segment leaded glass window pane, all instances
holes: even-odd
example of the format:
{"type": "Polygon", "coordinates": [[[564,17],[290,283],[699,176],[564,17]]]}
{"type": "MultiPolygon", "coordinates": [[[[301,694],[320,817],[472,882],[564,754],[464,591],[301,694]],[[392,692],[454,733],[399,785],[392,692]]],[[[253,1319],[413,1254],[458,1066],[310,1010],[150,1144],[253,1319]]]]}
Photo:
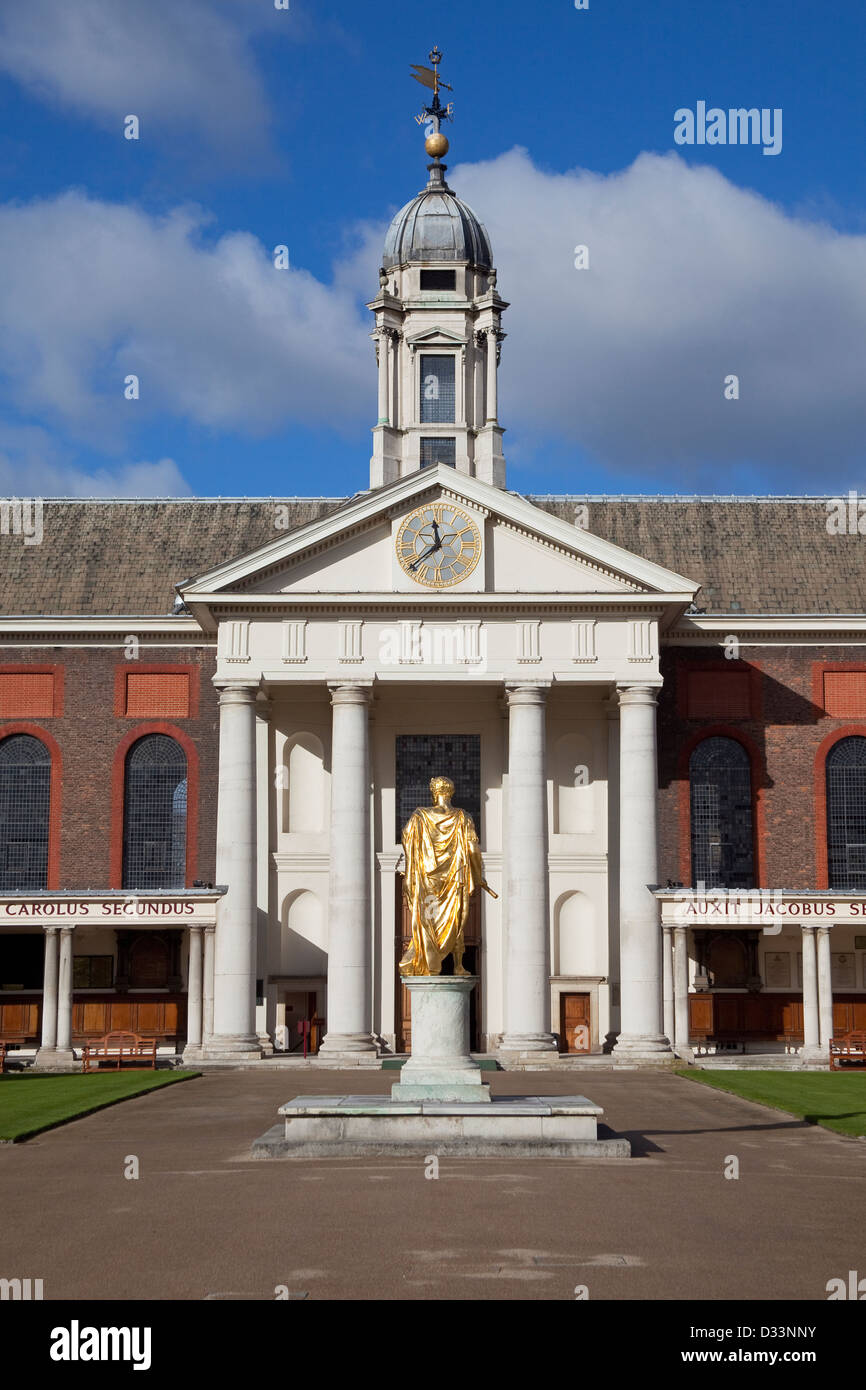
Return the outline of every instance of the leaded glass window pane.
{"type": "Polygon", "coordinates": [[[416,807],[431,805],[430,780],[435,775],[447,776],[455,785],[453,804],[468,812],[472,816],[478,836],[481,840],[481,762],[480,735],[400,735],[396,741],[396,814],[395,842],[400,843],[403,828],[416,807]]]}
{"type": "Polygon", "coordinates": [[[0,891],[23,891],[47,888],[51,757],[43,741],[29,735],[19,734],[0,740],[0,891]]]}
{"type": "Polygon", "coordinates": [[[420,460],[421,468],[433,466],[438,463],[442,463],[448,466],[456,467],[456,438],[421,438],[420,443],[420,460]]]}
{"type": "Polygon", "coordinates": [[[751,768],[747,752],[738,741],[724,737],[711,737],[702,741],[692,753],[690,761],[691,845],[693,886],[703,883],[707,888],[746,888],[754,886],[751,768]]]}
{"type": "Polygon", "coordinates": [[[865,891],[866,887],[866,737],[852,736],[843,739],[832,746],[826,760],[828,858],[828,884],[831,889],[865,891]]]}
{"type": "Polygon", "coordinates": [[[427,355],[421,354],[420,422],[425,423],[452,423],[455,419],[455,359],[453,355],[427,355]]]}
{"type": "Polygon", "coordinates": [[[180,745],[167,735],[153,734],[138,740],[127,755],[125,773],[123,887],[144,890],[185,887],[186,875],[187,775],[186,757],[180,745]]]}

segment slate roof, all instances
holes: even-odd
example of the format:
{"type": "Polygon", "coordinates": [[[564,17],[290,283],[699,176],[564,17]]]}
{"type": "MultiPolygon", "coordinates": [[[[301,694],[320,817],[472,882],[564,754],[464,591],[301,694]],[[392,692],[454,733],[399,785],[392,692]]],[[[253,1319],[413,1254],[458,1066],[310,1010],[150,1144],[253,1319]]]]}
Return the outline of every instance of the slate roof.
{"type": "MultiPolygon", "coordinates": [[[[348,499],[332,498],[236,500],[45,500],[43,504],[43,542],[27,546],[19,535],[0,535],[0,615],[162,615],[172,612],[175,585],[261,547],[291,529],[335,510],[348,499]],[[289,526],[275,527],[277,516],[289,526]]],[[[866,536],[827,534],[825,498],[589,498],[577,496],[529,498],[535,505],[573,523],[577,505],[586,505],[589,530],[630,551],[703,584],[697,603],[711,613],[786,614],[861,613],[866,609],[866,536]]]]}

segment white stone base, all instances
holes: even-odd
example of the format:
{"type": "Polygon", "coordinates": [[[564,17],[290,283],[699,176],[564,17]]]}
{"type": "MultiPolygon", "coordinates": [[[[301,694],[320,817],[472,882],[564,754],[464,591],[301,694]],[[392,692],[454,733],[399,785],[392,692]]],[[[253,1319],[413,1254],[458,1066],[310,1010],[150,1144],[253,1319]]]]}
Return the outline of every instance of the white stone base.
{"type": "Polygon", "coordinates": [[[626,1139],[598,1140],[597,1127],[603,1109],[582,1096],[500,1097],[486,1103],[403,1102],[368,1096],[299,1096],[278,1110],[285,1119],[253,1143],[253,1157],[268,1158],[360,1157],[368,1155],[498,1157],[630,1157],[630,1145],[626,1139]]]}
{"type": "Polygon", "coordinates": [[[370,1053],[376,1054],[378,1050],[372,1035],[368,1033],[362,1033],[340,1034],[329,1031],[325,1036],[319,1049],[319,1055],[326,1056],[332,1055],[336,1058],[355,1054],[370,1053]]]}
{"type": "Polygon", "coordinates": [[[214,1035],[202,1048],[202,1060],[225,1060],[229,1061],[254,1060],[261,1058],[261,1051],[258,1039],[255,1035],[244,1036],[240,1035],[214,1035]]]}
{"type": "Polygon", "coordinates": [[[416,976],[403,979],[411,998],[412,1051],[391,1091],[393,1102],[444,1102],[490,1103],[490,1088],[482,1083],[482,1071],[470,1055],[469,1022],[470,995],[478,980],[473,976],[416,976]]]}
{"type": "MultiPolygon", "coordinates": [[[[82,1070],[82,1062],[76,1059],[73,1050],[40,1047],[36,1054],[32,1068],[28,1068],[28,1071],[59,1072],[78,1072],[82,1070]]],[[[8,1061],[11,1054],[7,1054],[8,1061]]]]}

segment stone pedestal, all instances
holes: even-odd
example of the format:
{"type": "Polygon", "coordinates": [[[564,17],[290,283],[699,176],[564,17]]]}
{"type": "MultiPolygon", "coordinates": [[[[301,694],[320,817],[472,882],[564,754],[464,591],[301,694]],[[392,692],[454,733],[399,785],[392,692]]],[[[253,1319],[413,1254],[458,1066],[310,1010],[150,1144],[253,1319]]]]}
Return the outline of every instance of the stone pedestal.
{"type": "Polygon", "coordinates": [[[471,1058],[469,1048],[469,1009],[471,993],[478,980],[472,976],[416,976],[403,980],[411,996],[411,1056],[402,1069],[400,1081],[392,1086],[393,1101],[490,1102],[489,1087],[483,1085],[481,1069],[471,1058]]]}

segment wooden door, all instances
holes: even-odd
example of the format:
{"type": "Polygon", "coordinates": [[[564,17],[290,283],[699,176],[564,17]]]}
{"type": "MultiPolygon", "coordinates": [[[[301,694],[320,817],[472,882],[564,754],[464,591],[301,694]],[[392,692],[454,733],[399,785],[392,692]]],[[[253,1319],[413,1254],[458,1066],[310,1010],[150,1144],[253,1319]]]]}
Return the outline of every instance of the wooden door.
{"type": "Polygon", "coordinates": [[[563,1050],[568,1053],[590,1052],[591,1048],[591,1019],[590,996],[587,992],[560,995],[560,1033],[563,1050]]]}

